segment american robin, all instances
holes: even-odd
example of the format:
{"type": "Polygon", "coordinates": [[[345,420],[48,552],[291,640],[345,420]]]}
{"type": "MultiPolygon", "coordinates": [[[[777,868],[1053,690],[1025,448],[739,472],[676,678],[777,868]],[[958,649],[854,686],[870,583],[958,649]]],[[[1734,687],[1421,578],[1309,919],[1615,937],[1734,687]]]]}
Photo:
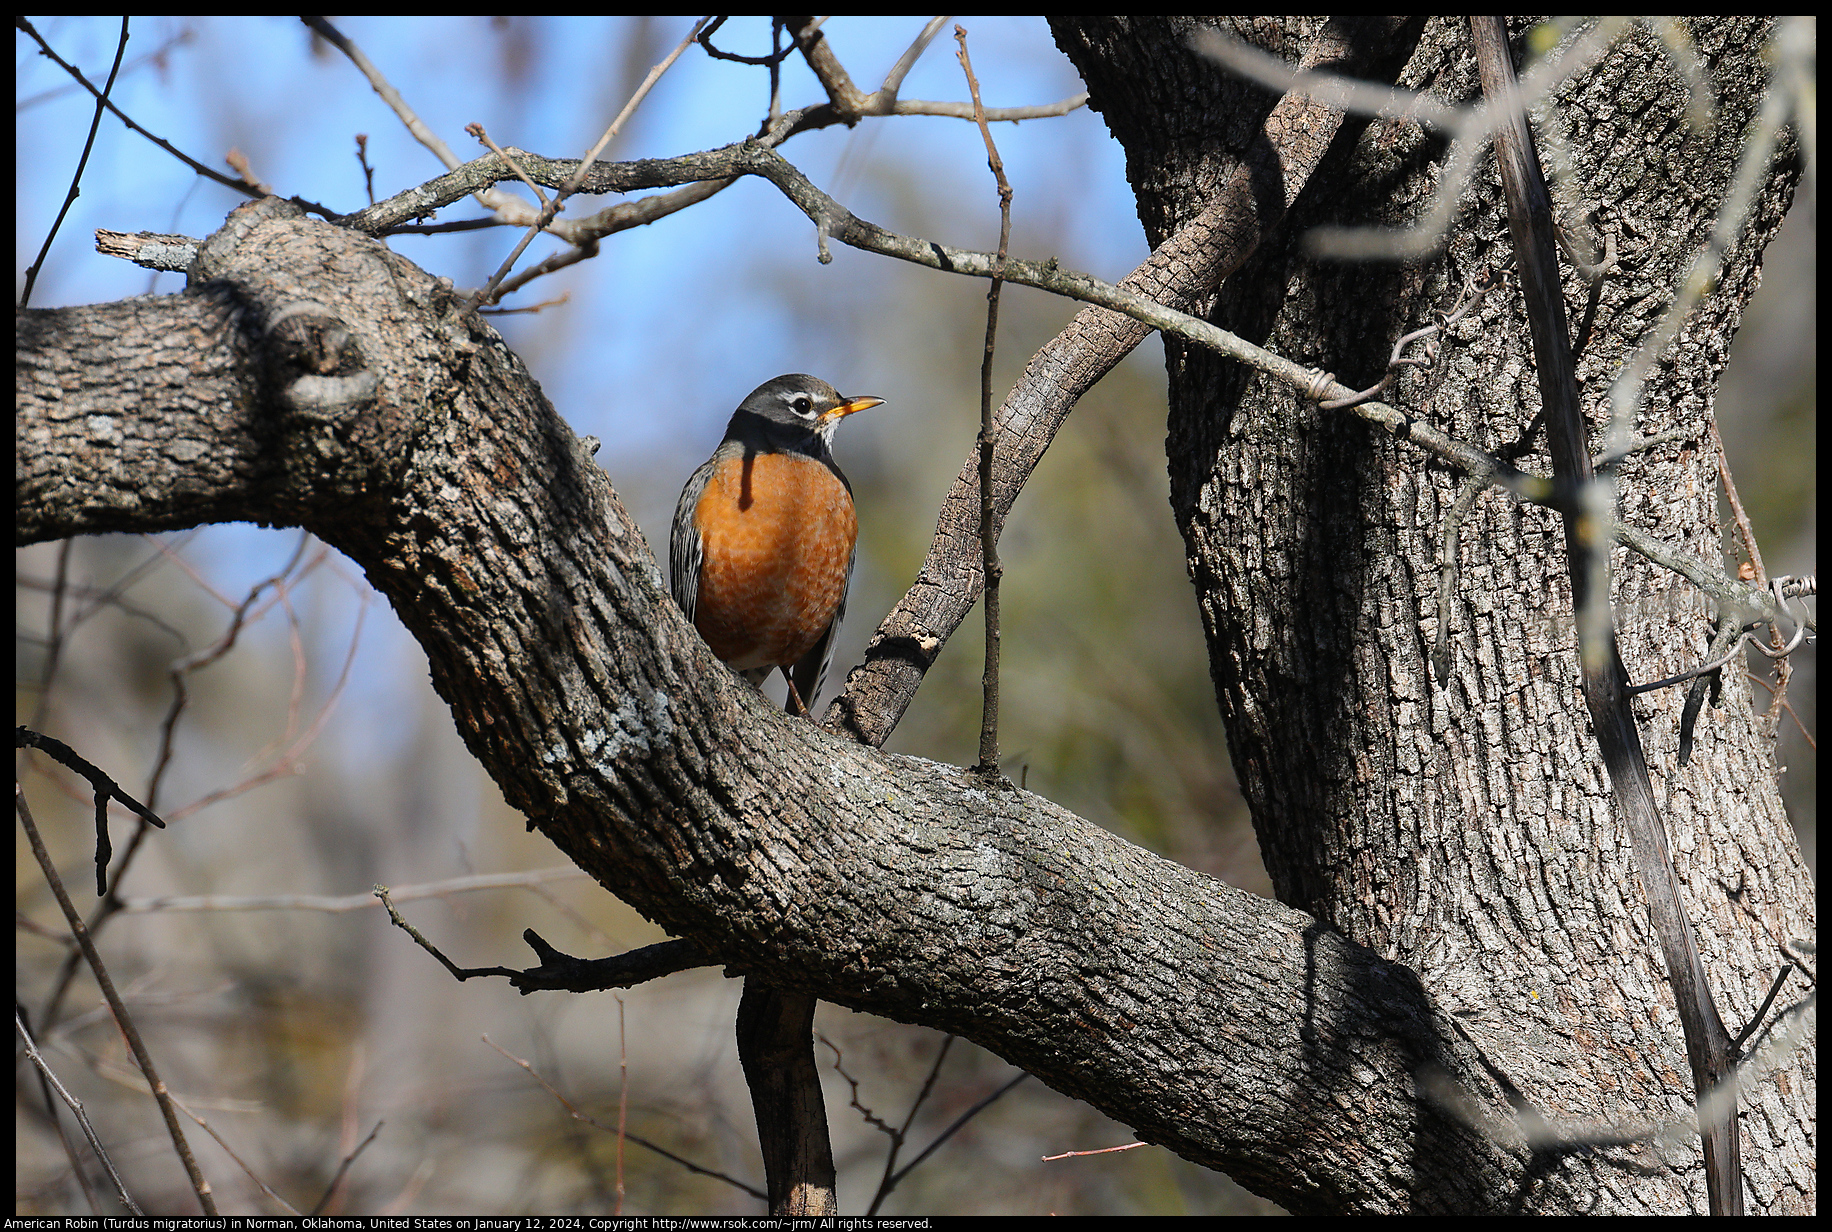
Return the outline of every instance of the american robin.
{"type": "Polygon", "coordinates": [[[671,578],[674,597],[718,658],[758,686],[780,667],[789,683],[790,710],[806,715],[825,673],[844,606],[855,553],[857,522],[849,484],[836,463],[829,444],[841,418],[884,402],[873,396],[844,397],[824,381],[802,373],[772,378],[749,394],[733,414],[719,448],[688,480],[677,506],[671,533],[671,578]]]}

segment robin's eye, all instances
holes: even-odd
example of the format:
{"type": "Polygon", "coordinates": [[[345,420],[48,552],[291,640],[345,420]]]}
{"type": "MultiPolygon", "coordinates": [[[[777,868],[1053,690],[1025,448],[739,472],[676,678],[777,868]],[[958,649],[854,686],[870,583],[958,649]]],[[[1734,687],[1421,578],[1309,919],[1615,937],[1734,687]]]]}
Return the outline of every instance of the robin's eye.
{"type": "Polygon", "coordinates": [[[805,395],[797,395],[792,401],[792,407],[796,414],[806,417],[812,414],[812,399],[805,395]]]}

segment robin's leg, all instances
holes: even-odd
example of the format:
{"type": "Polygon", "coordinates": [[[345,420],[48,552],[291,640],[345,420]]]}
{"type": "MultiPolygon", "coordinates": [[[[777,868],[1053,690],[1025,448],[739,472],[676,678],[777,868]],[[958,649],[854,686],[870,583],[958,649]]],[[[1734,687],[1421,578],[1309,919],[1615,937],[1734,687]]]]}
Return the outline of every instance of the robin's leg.
{"type": "Polygon", "coordinates": [[[789,667],[785,666],[781,670],[788,687],[788,696],[791,712],[803,717],[812,719],[811,714],[800,696],[789,667]]]}

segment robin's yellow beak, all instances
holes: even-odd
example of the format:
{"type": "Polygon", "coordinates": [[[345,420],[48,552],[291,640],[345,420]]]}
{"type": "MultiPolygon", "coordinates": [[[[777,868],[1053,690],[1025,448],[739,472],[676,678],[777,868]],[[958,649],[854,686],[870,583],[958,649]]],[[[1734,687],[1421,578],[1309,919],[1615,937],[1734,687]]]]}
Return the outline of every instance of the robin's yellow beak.
{"type": "Polygon", "coordinates": [[[874,396],[862,396],[853,397],[830,410],[822,417],[827,420],[836,420],[847,415],[883,404],[885,400],[874,396]]]}

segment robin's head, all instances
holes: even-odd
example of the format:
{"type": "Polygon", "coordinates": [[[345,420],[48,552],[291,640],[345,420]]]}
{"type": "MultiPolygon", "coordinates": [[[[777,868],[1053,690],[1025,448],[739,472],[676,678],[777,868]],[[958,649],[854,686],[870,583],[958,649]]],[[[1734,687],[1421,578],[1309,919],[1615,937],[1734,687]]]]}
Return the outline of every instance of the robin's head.
{"type": "Polygon", "coordinates": [[[818,436],[824,442],[829,442],[840,419],[852,413],[882,404],[883,399],[872,396],[845,397],[824,381],[806,374],[787,374],[768,381],[751,392],[740,405],[734,418],[734,428],[744,414],[754,415],[773,424],[818,436]]]}

